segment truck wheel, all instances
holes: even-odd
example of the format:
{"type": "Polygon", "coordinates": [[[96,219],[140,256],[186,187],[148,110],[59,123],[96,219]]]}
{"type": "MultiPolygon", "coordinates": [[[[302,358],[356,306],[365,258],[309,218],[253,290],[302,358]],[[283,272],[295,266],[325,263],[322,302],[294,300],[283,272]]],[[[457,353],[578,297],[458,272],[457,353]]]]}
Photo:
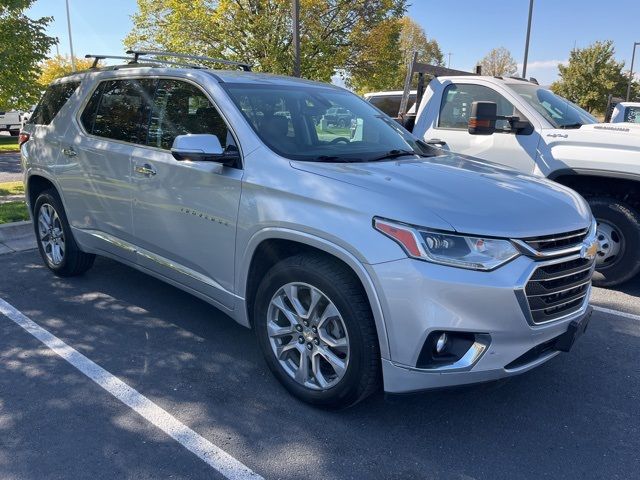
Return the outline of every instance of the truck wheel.
{"type": "Polygon", "coordinates": [[[601,287],[608,287],[617,285],[632,279],[640,270],[640,215],[634,208],[623,202],[613,198],[605,197],[593,197],[588,200],[593,213],[598,223],[597,232],[597,238],[600,243],[600,249],[596,258],[596,271],[593,278],[593,285],[601,287]]]}
{"type": "Polygon", "coordinates": [[[47,267],[55,274],[62,277],[67,277],[79,275],[91,268],[95,259],[95,255],[86,253],[80,250],[73,237],[60,198],[55,190],[49,189],[39,195],[35,203],[33,216],[36,238],[39,251],[47,267]]]}
{"type": "Polygon", "coordinates": [[[318,254],[300,254],[277,263],[263,278],[256,294],[253,323],[260,347],[272,372],[291,394],[304,401],[317,406],[341,408],[353,405],[375,391],[379,384],[380,372],[380,356],[375,326],[368,299],[359,281],[348,268],[327,256],[318,254]]]}
{"type": "Polygon", "coordinates": [[[15,137],[19,136],[20,131],[18,130],[10,130],[10,136],[15,137]]]}

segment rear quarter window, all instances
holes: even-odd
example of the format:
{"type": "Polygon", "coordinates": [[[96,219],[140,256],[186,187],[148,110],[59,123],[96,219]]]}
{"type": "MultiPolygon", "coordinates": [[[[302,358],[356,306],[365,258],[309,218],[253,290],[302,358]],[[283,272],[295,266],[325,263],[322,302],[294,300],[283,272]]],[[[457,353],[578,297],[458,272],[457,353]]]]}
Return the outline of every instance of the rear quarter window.
{"type": "Polygon", "coordinates": [[[39,125],[49,125],[61,109],[77,89],[80,85],[80,81],[72,81],[50,85],[45,92],[35,109],[28,123],[39,125]]]}

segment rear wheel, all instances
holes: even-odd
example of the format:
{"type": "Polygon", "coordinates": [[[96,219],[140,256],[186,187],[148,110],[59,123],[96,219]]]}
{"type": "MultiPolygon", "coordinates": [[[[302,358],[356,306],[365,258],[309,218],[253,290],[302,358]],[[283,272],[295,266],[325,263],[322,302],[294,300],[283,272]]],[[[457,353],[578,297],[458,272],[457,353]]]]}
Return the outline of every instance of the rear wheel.
{"type": "Polygon", "coordinates": [[[93,264],[95,256],[81,251],[74,239],[58,194],[55,190],[46,190],[37,197],[34,208],[34,227],[39,251],[47,267],[57,275],[65,277],[79,275],[88,270],[93,264]]]}
{"type": "Polygon", "coordinates": [[[597,223],[597,238],[600,244],[600,248],[596,258],[596,272],[593,278],[594,285],[604,287],[615,286],[631,279],[640,271],[640,214],[631,206],[614,198],[604,197],[595,197],[588,200],[597,223]]]}
{"type": "Polygon", "coordinates": [[[20,131],[18,130],[10,130],[10,136],[15,137],[19,136],[20,131]]]}
{"type": "Polygon", "coordinates": [[[335,408],[347,407],[363,399],[374,391],[379,383],[380,356],[375,326],[368,300],[358,280],[347,267],[325,255],[303,254],[282,260],[267,273],[257,291],[254,312],[254,325],[260,346],[270,369],[289,392],[303,401],[316,405],[335,408]]]}

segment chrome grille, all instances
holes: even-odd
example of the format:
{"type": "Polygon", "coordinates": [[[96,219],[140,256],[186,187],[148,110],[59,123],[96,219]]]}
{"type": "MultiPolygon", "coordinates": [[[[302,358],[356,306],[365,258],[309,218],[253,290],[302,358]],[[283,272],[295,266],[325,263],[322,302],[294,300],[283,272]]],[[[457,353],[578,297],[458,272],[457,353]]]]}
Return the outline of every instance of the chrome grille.
{"type": "Polygon", "coordinates": [[[525,287],[525,292],[529,307],[532,321],[536,324],[545,323],[576,312],[582,308],[589,292],[595,260],[578,257],[566,260],[560,260],[554,263],[547,263],[540,266],[535,270],[525,287]]]}
{"type": "Polygon", "coordinates": [[[562,234],[542,236],[524,239],[522,240],[533,249],[538,252],[545,252],[573,247],[581,244],[585,240],[590,230],[587,228],[562,234]]]}

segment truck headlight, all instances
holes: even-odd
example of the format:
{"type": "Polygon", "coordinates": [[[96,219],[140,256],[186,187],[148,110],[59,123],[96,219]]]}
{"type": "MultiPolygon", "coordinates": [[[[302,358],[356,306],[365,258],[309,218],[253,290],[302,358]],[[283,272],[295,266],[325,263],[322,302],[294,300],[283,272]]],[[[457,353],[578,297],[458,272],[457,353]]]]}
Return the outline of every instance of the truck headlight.
{"type": "Polygon", "coordinates": [[[487,271],[492,270],[508,262],[518,256],[519,252],[509,240],[479,237],[430,230],[376,218],[374,218],[374,228],[397,242],[410,257],[444,265],[462,268],[487,271]]]}

